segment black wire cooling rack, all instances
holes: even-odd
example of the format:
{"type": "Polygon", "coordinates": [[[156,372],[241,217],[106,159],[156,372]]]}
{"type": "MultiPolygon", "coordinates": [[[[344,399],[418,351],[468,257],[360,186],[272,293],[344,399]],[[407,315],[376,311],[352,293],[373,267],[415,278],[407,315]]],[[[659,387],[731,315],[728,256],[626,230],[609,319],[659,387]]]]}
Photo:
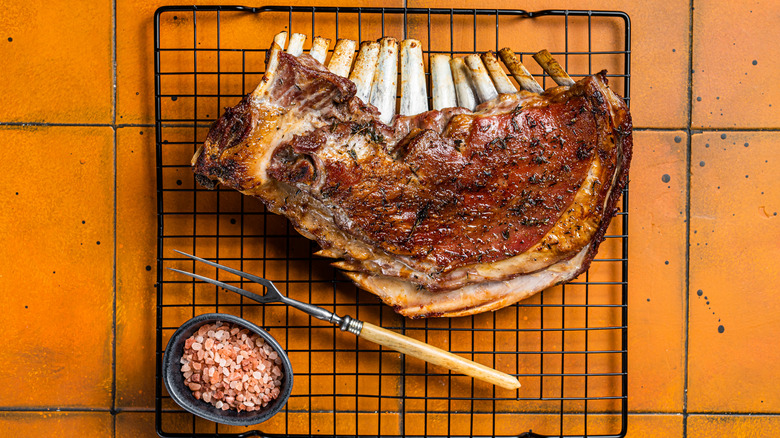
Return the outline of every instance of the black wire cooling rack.
{"type": "Polygon", "coordinates": [[[591,270],[567,285],[551,288],[518,304],[495,312],[454,319],[406,320],[371,295],[356,288],[314,253],[318,246],[297,234],[284,218],[267,213],[260,203],[231,190],[204,190],[194,182],[189,159],[204,139],[210,123],[254,88],[263,74],[265,54],[274,34],[283,30],[333,38],[376,39],[384,35],[417,38],[428,53],[465,54],[511,46],[546,88],[554,85],[529,56],[546,47],[575,79],[607,68],[612,88],[628,100],[630,80],[630,19],[624,12],[557,10],[545,11],[311,7],[170,6],[157,9],[154,25],[158,231],[156,429],[161,436],[551,436],[624,436],[627,428],[627,271],[628,191],[623,192],[622,212],[613,221],[591,270]],[[288,352],[296,375],[293,393],[284,410],[268,421],[251,428],[226,427],[202,420],[180,409],[163,390],[160,367],[164,347],[174,330],[190,317],[214,311],[244,316],[268,330],[288,352]],[[269,278],[289,296],[395,330],[517,376],[524,386],[514,391],[495,388],[364,341],[283,306],[245,302],[242,297],[199,282],[185,280],[164,268],[178,267],[251,288],[253,286],[177,256],[175,248],[269,278]]]}

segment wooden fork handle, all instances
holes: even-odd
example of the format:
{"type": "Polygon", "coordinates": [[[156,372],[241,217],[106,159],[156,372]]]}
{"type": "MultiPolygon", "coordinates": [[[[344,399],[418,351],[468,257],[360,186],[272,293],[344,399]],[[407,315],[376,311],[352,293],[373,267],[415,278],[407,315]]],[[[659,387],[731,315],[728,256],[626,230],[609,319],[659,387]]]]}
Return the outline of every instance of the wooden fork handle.
{"type": "Polygon", "coordinates": [[[365,339],[427,362],[444,367],[458,373],[470,376],[476,379],[482,380],[506,389],[518,389],[521,385],[517,378],[494,369],[472,361],[417,340],[366,322],[364,322],[359,336],[365,339]]]}

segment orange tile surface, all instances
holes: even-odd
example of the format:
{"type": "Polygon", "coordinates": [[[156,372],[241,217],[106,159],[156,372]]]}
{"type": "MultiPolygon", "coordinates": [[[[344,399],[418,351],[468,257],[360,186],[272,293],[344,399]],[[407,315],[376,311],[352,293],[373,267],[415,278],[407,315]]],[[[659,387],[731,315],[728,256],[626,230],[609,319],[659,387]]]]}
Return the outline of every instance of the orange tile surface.
{"type": "Polygon", "coordinates": [[[4,206],[0,211],[0,260],[0,281],[6,318],[10,318],[8,343],[0,352],[0,359],[7,369],[0,376],[0,385],[5,388],[25,388],[25,391],[0,391],[0,407],[78,407],[105,408],[111,404],[112,371],[113,269],[113,131],[107,127],[23,127],[1,126],[0,136],[15,147],[24,160],[10,160],[4,165],[9,179],[2,189],[4,206]]]}
{"type": "Polygon", "coordinates": [[[113,81],[112,42],[112,11],[110,2],[87,3],[38,1],[3,2],[3,12],[0,16],[1,41],[0,58],[6,60],[0,73],[0,122],[91,123],[111,123],[113,113],[112,90],[113,81]]]}
{"type": "Polygon", "coordinates": [[[714,0],[697,3],[693,19],[693,126],[708,128],[776,128],[780,119],[780,88],[771,85],[780,82],[780,60],[770,42],[780,39],[780,27],[776,26],[780,17],[777,2],[751,1],[741,1],[739,7],[733,8],[734,2],[726,0],[714,0]]]}
{"type": "MultiPolygon", "coordinates": [[[[154,421],[156,234],[153,13],[165,1],[122,0],[88,6],[70,2],[7,3],[0,15],[0,136],[12,149],[0,212],[0,290],[11,333],[1,353],[0,387],[21,389],[0,392],[0,436],[156,437],[154,421]]],[[[694,1],[642,2],[577,0],[560,4],[530,0],[520,5],[527,10],[561,7],[627,11],[632,21],[631,107],[636,131],[631,177],[629,248],[629,437],[780,436],[780,403],[773,364],[779,362],[777,270],[771,263],[780,253],[776,170],[780,161],[778,101],[778,32],[779,2],[694,1]]],[[[299,374],[289,408],[258,428],[265,433],[364,434],[481,434],[556,433],[561,425],[574,433],[618,433],[617,401],[589,401],[587,425],[582,419],[583,401],[514,401],[514,393],[492,388],[400,356],[282,308],[246,308],[244,316],[267,326],[288,351],[299,374]],[[494,402],[468,400],[469,395],[508,398],[494,402]],[[377,397],[397,395],[402,381],[408,400],[377,397]],[[445,400],[450,393],[466,395],[460,400],[445,400]],[[332,414],[333,409],[364,412],[332,414]]],[[[613,370],[616,354],[591,355],[587,364],[581,354],[514,355],[513,351],[571,351],[615,348],[616,332],[515,333],[466,332],[460,328],[539,328],[542,315],[545,327],[619,324],[619,308],[528,308],[453,320],[407,321],[407,334],[458,353],[484,363],[508,372],[600,372],[613,370]]],[[[501,20],[502,33],[496,42],[494,22],[480,21],[476,29],[479,49],[509,45],[519,51],[565,50],[559,20],[501,20]]],[[[377,299],[349,286],[291,284],[282,291],[300,300],[345,302],[334,310],[388,326],[401,325],[390,309],[368,305],[377,299]]],[[[230,217],[196,223],[185,215],[168,217],[168,229],[207,234],[284,233],[289,225],[282,218],[230,217]]],[[[286,15],[222,14],[222,19],[241,24],[221,34],[220,47],[265,47],[270,36],[287,25],[286,15]]],[[[616,377],[587,378],[575,376],[523,379],[520,397],[555,396],[562,383],[568,395],[595,396],[616,391],[616,377]]],[[[242,267],[278,280],[330,279],[332,274],[325,261],[295,261],[288,272],[283,261],[247,262],[242,267]]],[[[221,250],[220,257],[309,255],[308,240],[279,238],[263,242],[247,238],[245,252],[221,250]]],[[[191,118],[194,81],[186,75],[168,83],[162,103],[165,114],[191,118]]],[[[248,74],[243,85],[233,77],[199,74],[198,92],[242,95],[260,79],[248,74]]],[[[193,16],[165,14],[163,47],[192,44],[193,16]]],[[[238,297],[200,285],[193,291],[202,311],[237,311],[238,297]]],[[[592,51],[622,49],[622,22],[595,22],[592,51]]],[[[571,73],[602,69],[621,74],[619,55],[564,58],[571,73]]],[[[569,285],[529,299],[530,304],[585,304],[585,286],[569,285]]],[[[198,52],[198,71],[240,71],[242,59],[231,53],[198,52]]],[[[438,49],[449,50],[450,34],[433,32],[428,41],[427,20],[409,16],[409,34],[438,49]]],[[[407,7],[513,7],[497,0],[412,0],[407,7]]],[[[588,50],[587,19],[569,17],[569,51],[588,50]]],[[[199,99],[198,117],[211,120],[240,97],[199,99]]],[[[166,189],[193,188],[193,176],[185,169],[165,169],[166,189]]],[[[166,71],[190,72],[195,61],[189,54],[168,55],[162,67],[166,71]]],[[[589,288],[588,302],[620,302],[619,287],[589,288]]],[[[167,286],[165,305],[192,301],[191,285],[167,286]]],[[[469,44],[474,30],[469,17],[457,18],[453,44],[469,44]]],[[[167,191],[166,205],[184,212],[192,208],[191,193],[167,191]]],[[[192,428],[191,414],[164,415],[163,430],[192,428]]],[[[199,13],[198,44],[216,46],[216,35],[208,31],[209,15],[199,13]]],[[[166,307],[163,318],[172,326],[192,316],[191,308],[166,307]]],[[[166,127],[160,135],[168,141],[192,141],[192,130],[166,127]]],[[[589,280],[614,279],[614,264],[594,263],[589,280]]],[[[253,429],[225,427],[197,419],[197,432],[244,432],[253,429]]],[[[334,16],[318,15],[314,33],[328,35],[335,31],[334,16]]],[[[166,148],[166,160],[187,160],[193,145],[166,148]]],[[[379,37],[380,22],[364,15],[363,38],[379,37]]],[[[198,239],[199,255],[216,256],[216,239],[198,239]]],[[[310,17],[293,19],[292,30],[312,33],[310,17]]],[[[615,240],[603,244],[599,257],[620,257],[615,240]]],[[[241,196],[222,195],[221,209],[239,208],[241,196]]],[[[198,208],[215,208],[216,194],[201,193],[198,208]]],[[[401,37],[404,22],[391,19],[384,32],[401,37]]],[[[357,27],[340,21],[341,35],[356,38],[357,27]]],[[[170,246],[191,248],[192,238],[170,239],[170,246]]],[[[250,69],[262,68],[262,57],[247,55],[250,69]]],[[[621,92],[622,80],[613,77],[611,85],[621,92]]],[[[358,0],[349,0],[339,5],[370,5],[358,0]]],[[[404,6],[397,0],[373,5],[404,6]]],[[[541,73],[533,62],[526,62],[533,73],[541,73]]],[[[245,211],[259,211],[259,206],[246,204],[245,211]]],[[[614,222],[609,233],[621,232],[614,222]]],[[[162,407],[176,409],[168,399],[162,407]]],[[[324,0],[306,5],[334,4],[324,0]]]]}
{"type": "Polygon", "coordinates": [[[780,362],[780,339],[776,336],[780,328],[780,301],[777,297],[776,286],[780,281],[780,271],[773,264],[780,252],[780,195],[778,188],[777,168],[780,163],[780,133],[709,132],[693,136],[691,180],[691,238],[689,374],[688,407],[693,412],[778,412],[780,408],[780,395],[775,384],[777,375],[775,367],[767,365],[780,362]],[[727,397],[722,388],[730,388],[727,397]]]}
{"type": "Polygon", "coordinates": [[[629,362],[630,376],[641,376],[629,379],[629,407],[632,411],[653,412],[681,412],[683,405],[684,371],[685,273],[686,250],[685,246],[686,174],[685,157],[687,150],[686,133],[679,131],[646,131],[636,133],[634,137],[635,145],[630,184],[629,273],[630,284],[629,313],[629,362]]]}
{"type": "Polygon", "coordinates": [[[23,437],[31,437],[54,436],[64,438],[101,438],[113,435],[113,422],[112,415],[108,412],[0,412],[0,427],[4,436],[23,437]]]}
{"type": "Polygon", "coordinates": [[[116,405],[121,408],[154,408],[155,342],[155,317],[156,301],[154,285],[156,281],[156,217],[147,213],[156,209],[155,172],[155,146],[154,127],[127,127],[117,129],[117,189],[116,198],[117,220],[117,257],[116,276],[117,280],[116,339],[116,405]]]}
{"type": "Polygon", "coordinates": [[[118,438],[156,438],[158,435],[155,430],[155,414],[152,412],[123,412],[116,415],[115,437],[118,438]]]}
{"type": "Polygon", "coordinates": [[[780,417],[776,416],[764,416],[760,415],[748,416],[735,416],[693,415],[688,418],[688,437],[695,438],[705,438],[719,436],[731,436],[743,438],[752,438],[780,436],[780,417]]]}

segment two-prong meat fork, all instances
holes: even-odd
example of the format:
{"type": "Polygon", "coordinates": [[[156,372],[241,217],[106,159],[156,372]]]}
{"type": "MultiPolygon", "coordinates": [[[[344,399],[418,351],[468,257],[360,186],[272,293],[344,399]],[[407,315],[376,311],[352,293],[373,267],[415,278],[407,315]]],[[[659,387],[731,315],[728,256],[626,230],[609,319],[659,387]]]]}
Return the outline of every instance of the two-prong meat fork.
{"type": "Polygon", "coordinates": [[[280,302],[293,307],[321,320],[329,322],[337,326],[343,331],[347,331],[365,339],[427,362],[444,367],[458,373],[473,377],[507,389],[516,389],[520,387],[520,383],[515,377],[469,360],[425,343],[382,328],[378,326],[346,316],[341,317],[323,308],[287,297],[281,294],[271,281],[176,250],[181,255],[231,273],[263,286],[267,292],[262,296],[225,283],[196,274],[172,268],[168,269],[237,293],[260,303],[280,302]]]}

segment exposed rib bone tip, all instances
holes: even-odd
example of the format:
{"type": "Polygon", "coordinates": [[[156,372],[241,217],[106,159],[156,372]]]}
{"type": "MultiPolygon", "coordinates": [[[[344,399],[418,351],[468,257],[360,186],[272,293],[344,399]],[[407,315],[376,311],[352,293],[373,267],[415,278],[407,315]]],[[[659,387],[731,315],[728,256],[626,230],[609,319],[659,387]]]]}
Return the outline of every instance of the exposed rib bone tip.
{"type": "Polygon", "coordinates": [[[422,51],[419,40],[405,39],[400,44],[401,70],[401,88],[400,115],[414,115],[422,113],[428,110],[428,105],[424,66],[423,65],[422,51]]]}
{"type": "Polygon", "coordinates": [[[369,103],[373,79],[376,71],[380,47],[379,42],[369,41],[365,41],[360,43],[360,48],[352,71],[348,77],[356,86],[356,96],[360,98],[364,103],[369,103]]]}
{"type": "Polygon", "coordinates": [[[330,45],[331,40],[330,39],[317,36],[312,40],[312,46],[310,50],[310,54],[313,58],[319,62],[324,65],[325,60],[327,56],[327,52],[330,45]]]}
{"type": "Polygon", "coordinates": [[[286,31],[282,31],[280,32],[274,36],[274,41],[280,48],[280,49],[284,50],[287,37],[287,33],[286,31]]]}
{"type": "Polygon", "coordinates": [[[463,58],[455,57],[450,62],[454,85],[456,92],[458,106],[473,111],[477,106],[476,96],[471,83],[470,73],[464,62],[463,58]]]}
{"type": "Polygon", "coordinates": [[[499,55],[509,71],[513,76],[521,88],[530,92],[539,93],[545,92],[544,90],[538,83],[510,48],[503,48],[499,51],[499,55]]]}
{"type": "Polygon", "coordinates": [[[298,33],[293,33],[290,38],[288,47],[286,52],[291,55],[296,57],[303,53],[303,45],[306,39],[306,35],[298,33]]]}
{"type": "Polygon", "coordinates": [[[397,86],[398,58],[398,43],[396,39],[391,37],[384,37],[379,42],[380,48],[377,66],[371,88],[370,103],[376,107],[380,113],[380,120],[387,125],[391,122],[395,114],[397,86]]]}
{"type": "Polygon", "coordinates": [[[473,54],[466,56],[465,62],[471,74],[471,79],[480,102],[484,102],[492,99],[496,97],[498,93],[490,78],[484,65],[479,55],[473,54]]]}
{"type": "Polygon", "coordinates": [[[498,93],[507,94],[518,92],[509,80],[501,65],[495,52],[491,51],[482,54],[481,58],[493,82],[498,93]]]}
{"type": "Polygon", "coordinates": [[[327,68],[333,73],[346,78],[349,75],[353,60],[355,56],[356,43],[354,40],[346,39],[339,39],[336,43],[330,60],[327,68]]]}
{"type": "Polygon", "coordinates": [[[452,71],[450,64],[450,57],[443,54],[435,54],[430,56],[431,83],[432,93],[433,109],[438,110],[455,107],[457,106],[457,101],[452,71]]]}
{"type": "Polygon", "coordinates": [[[546,49],[543,49],[535,54],[533,57],[547,73],[558,85],[567,86],[573,85],[575,81],[571,79],[565,71],[546,49]]]}

